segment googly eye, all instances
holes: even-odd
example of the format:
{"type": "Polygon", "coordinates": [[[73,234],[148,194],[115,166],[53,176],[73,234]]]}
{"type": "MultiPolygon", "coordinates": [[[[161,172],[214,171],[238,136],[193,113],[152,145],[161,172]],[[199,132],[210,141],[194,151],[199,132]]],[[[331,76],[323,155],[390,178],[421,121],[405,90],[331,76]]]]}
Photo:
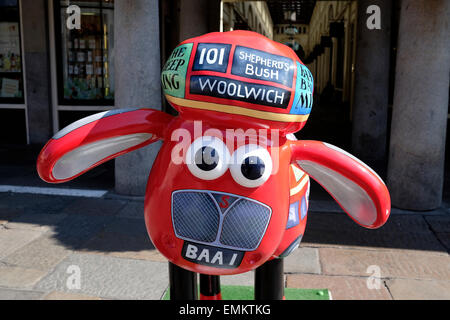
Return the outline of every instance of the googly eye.
{"type": "Polygon", "coordinates": [[[248,188],[254,188],[260,186],[267,181],[271,174],[273,165],[271,157],[269,153],[266,149],[254,144],[248,144],[240,147],[234,152],[231,160],[230,169],[231,174],[236,182],[241,185],[248,188]]]}
{"type": "Polygon", "coordinates": [[[229,159],[231,157],[227,147],[220,138],[209,136],[202,136],[194,141],[188,149],[186,156],[186,163],[190,172],[195,176],[203,180],[213,180],[218,178],[224,174],[228,168],[229,159]]]}

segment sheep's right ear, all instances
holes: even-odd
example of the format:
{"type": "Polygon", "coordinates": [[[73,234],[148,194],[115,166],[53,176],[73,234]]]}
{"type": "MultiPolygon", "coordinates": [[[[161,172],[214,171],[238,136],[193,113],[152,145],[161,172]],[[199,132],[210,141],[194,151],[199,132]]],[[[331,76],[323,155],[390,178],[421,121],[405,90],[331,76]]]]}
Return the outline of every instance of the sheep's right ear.
{"type": "Polygon", "coordinates": [[[355,222],[364,227],[373,229],[381,227],[387,220],[390,214],[391,205],[389,191],[381,178],[369,167],[360,160],[343,150],[335,146],[319,141],[290,141],[290,145],[292,152],[292,162],[295,163],[304,171],[326,189],[342,208],[355,222]]]}
{"type": "Polygon", "coordinates": [[[60,131],[46,144],[39,155],[37,162],[37,170],[40,177],[46,182],[55,183],[65,182],[75,178],[96,166],[109,160],[154,142],[164,137],[165,130],[173,117],[165,113],[151,109],[117,109],[88,116],[71,124],[60,131]]]}

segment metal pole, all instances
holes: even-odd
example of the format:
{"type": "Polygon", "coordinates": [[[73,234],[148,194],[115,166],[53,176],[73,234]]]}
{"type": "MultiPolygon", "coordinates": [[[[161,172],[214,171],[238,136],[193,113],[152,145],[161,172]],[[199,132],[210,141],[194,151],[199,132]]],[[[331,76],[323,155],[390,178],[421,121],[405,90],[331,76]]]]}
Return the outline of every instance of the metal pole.
{"type": "Polygon", "coordinates": [[[200,300],[220,300],[222,299],[221,295],[220,284],[220,277],[215,275],[210,275],[200,274],[200,300]]]}
{"type": "Polygon", "coordinates": [[[170,295],[170,300],[198,300],[197,283],[197,274],[193,272],[184,269],[173,264],[169,262],[169,273],[170,295]]]}
{"type": "Polygon", "coordinates": [[[283,259],[279,258],[277,259],[273,259],[267,262],[266,262],[255,270],[255,300],[284,300],[284,280],[283,263],[283,259]]]}

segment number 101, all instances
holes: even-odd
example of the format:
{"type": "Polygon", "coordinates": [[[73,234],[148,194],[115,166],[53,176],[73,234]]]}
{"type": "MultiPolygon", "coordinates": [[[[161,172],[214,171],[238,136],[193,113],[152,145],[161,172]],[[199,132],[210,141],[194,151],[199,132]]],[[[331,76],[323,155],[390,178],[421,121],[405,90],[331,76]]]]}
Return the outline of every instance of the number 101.
{"type": "Polygon", "coordinates": [[[225,48],[221,48],[219,51],[217,48],[212,48],[206,49],[208,48],[203,48],[200,53],[200,57],[198,62],[199,66],[204,64],[205,57],[206,59],[206,63],[209,64],[216,64],[217,60],[219,65],[223,65],[225,52],[225,48]]]}

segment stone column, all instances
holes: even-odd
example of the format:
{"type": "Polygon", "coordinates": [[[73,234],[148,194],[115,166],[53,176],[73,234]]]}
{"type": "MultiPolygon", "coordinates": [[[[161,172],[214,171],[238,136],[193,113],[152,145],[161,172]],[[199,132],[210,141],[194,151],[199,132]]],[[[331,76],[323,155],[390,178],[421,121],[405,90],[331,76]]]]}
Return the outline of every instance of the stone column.
{"type": "Polygon", "coordinates": [[[402,0],[401,7],[397,59],[395,87],[390,146],[387,184],[390,191],[393,205],[400,208],[415,210],[430,210],[441,206],[443,187],[446,130],[449,96],[450,46],[450,33],[449,29],[450,13],[450,0],[402,0]]]}
{"type": "Polygon", "coordinates": [[[336,88],[336,82],[337,66],[338,46],[338,39],[334,37],[332,37],[332,52],[331,63],[332,61],[331,70],[331,78],[330,80],[333,87],[336,88]]]}
{"type": "MultiPolygon", "coordinates": [[[[123,0],[115,2],[114,17],[114,43],[115,93],[115,108],[142,107],[148,107],[161,110],[160,65],[159,13],[157,0],[123,0]]],[[[129,195],[144,195],[148,176],[154,160],[160,148],[161,143],[155,143],[146,147],[117,158],[115,162],[115,189],[117,193],[129,195]]]]}
{"type": "Polygon", "coordinates": [[[330,63],[330,58],[332,54],[332,48],[330,47],[326,47],[325,50],[324,57],[325,55],[324,67],[325,65],[324,72],[324,86],[327,87],[327,85],[331,82],[330,71],[332,66],[330,63]]]}
{"type": "Polygon", "coordinates": [[[220,0],[180,0],[179,22],[180,24],[180,42],[192,37],[200,36],[200,35],[211,32],[218,32],[220,28],[220,0]]]}
{"type": "Polygon", "coordinates": [[[391,0],[358,0],[358,10],[356,44],[355,87],[353,111],[352,151],[356,156],[379,172],[385,172],[386,160],[387,130],[389,83],[391,20],[391,10],[392,4],[391,0]],[[367,8],[375,4],[380,10],[381,29],[368,29],[367,22],[372,15],[367,13],[367,8]]]}
{"type": "Polygon", "coordinates": [[[26,89],[27,115],[28,120],[29,140],[31,144],[44,144],[52,135],[51,116],[50,79],[48,47],[47,11],[46,1],[42,0],[23,0],[21,4],[23,32],[25,76],[24,77],[26,89]]]}
{"type": "Polygon", "coordinates": [[[322,92],[323,88],[322,84],[323,74],[323,54],[322,54],[317,57],[317,62],[318,64],[317,73],[318,91],[316,92],[320,95],[322,92]]]}

